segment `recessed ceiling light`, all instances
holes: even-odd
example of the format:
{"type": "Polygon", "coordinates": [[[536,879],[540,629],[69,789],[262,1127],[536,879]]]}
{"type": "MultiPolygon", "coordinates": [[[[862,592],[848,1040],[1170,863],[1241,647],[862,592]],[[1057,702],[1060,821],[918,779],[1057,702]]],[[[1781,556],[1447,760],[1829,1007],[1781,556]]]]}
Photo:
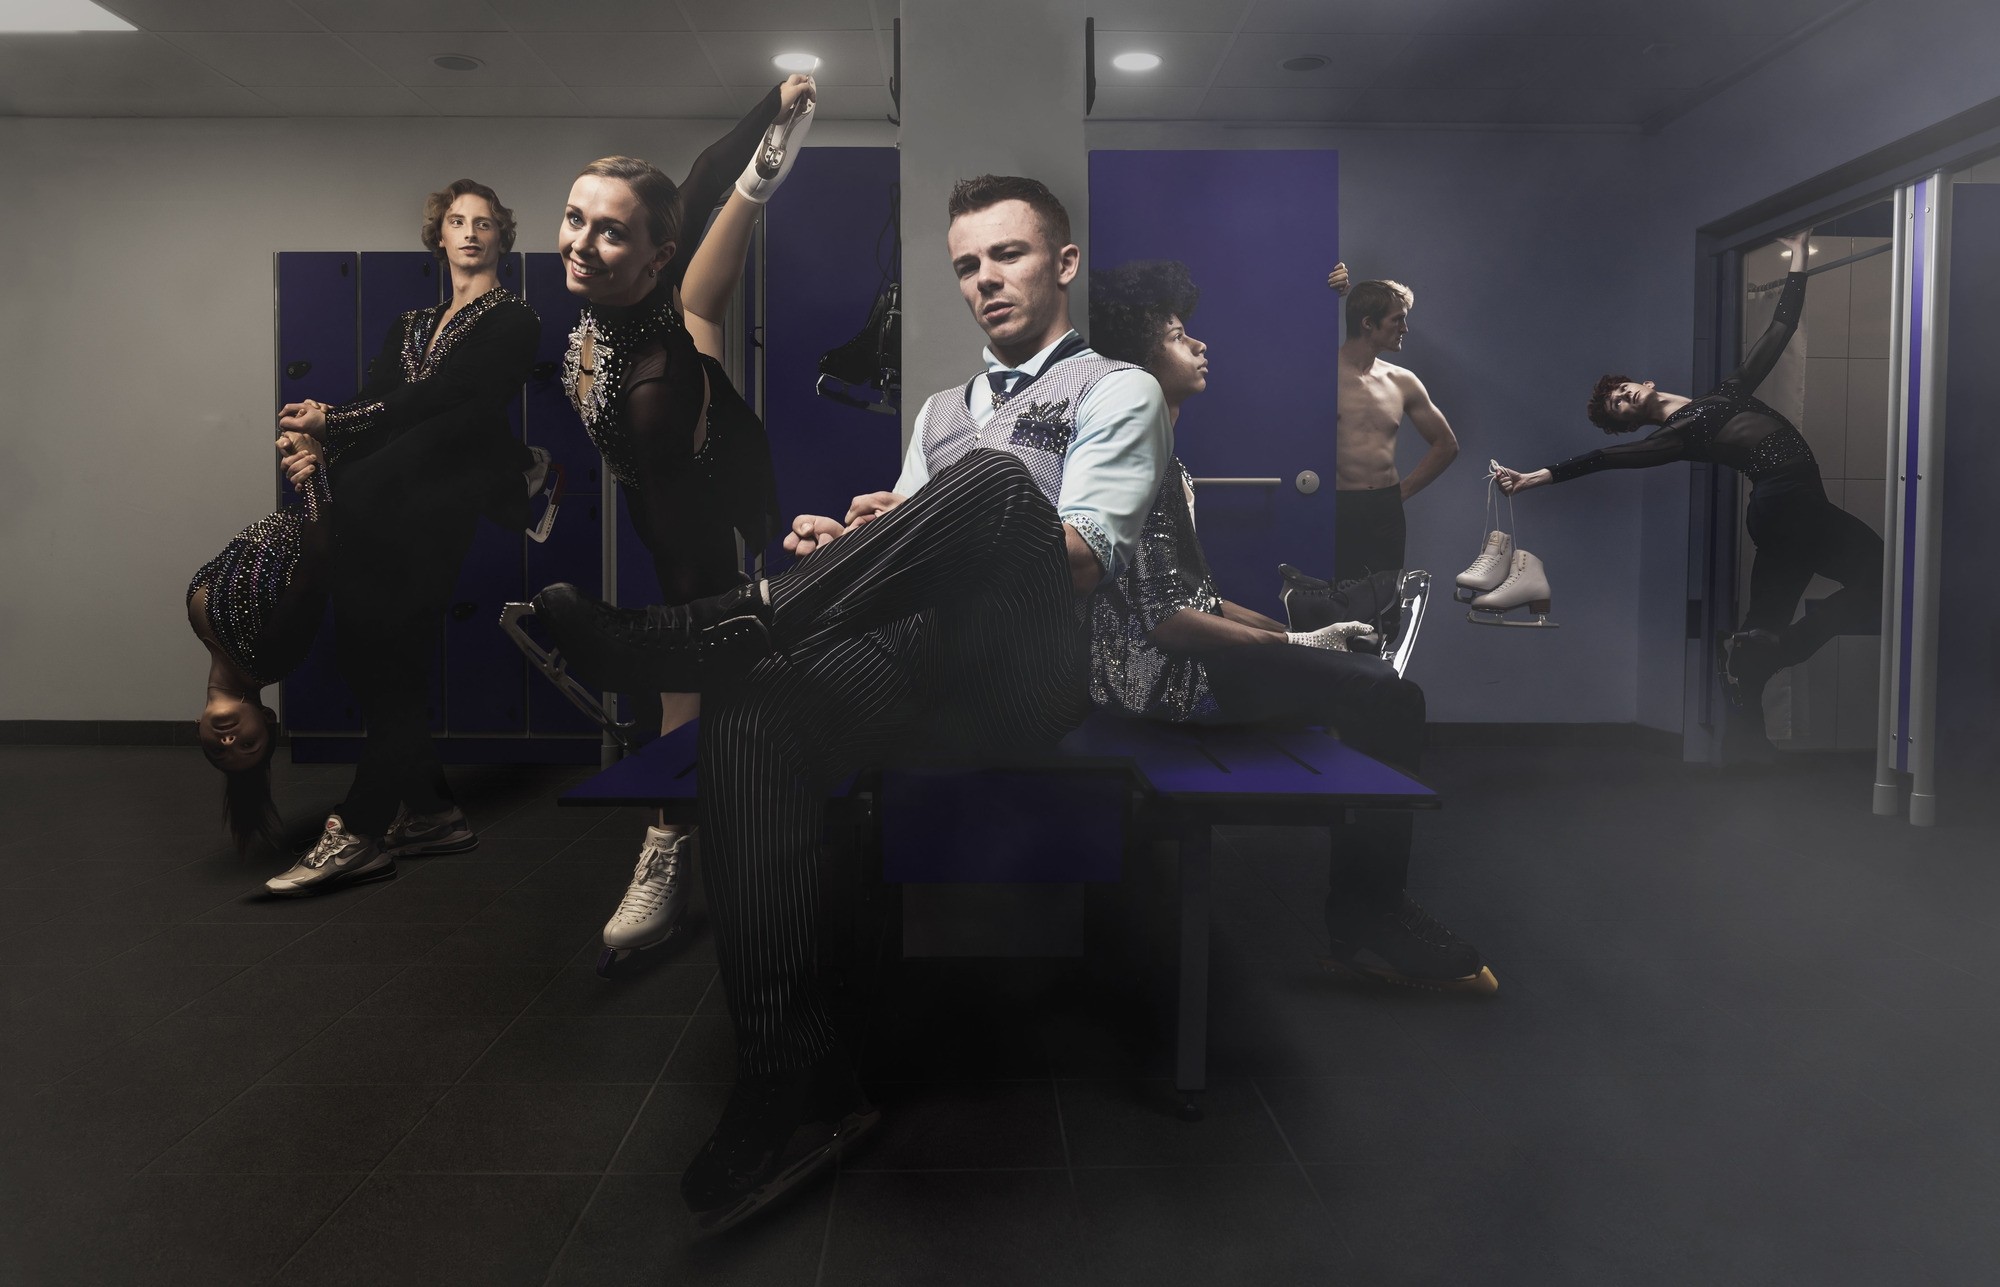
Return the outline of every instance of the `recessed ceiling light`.
{"type": "Polygon", "coordinates": [[[134,25],[87,0],[9,0],[0,6],[0,33],[66,33],[88,31],[136,31],[134,25]]]}
{"type": "Polygon", "coordinates": [[[803,52],[789,52],[776,55],[773,59],[774,65],[779,69],[788,73],[799,73],[810,74],[816,71],[820,63],[820,59],[811,53],[803,52]]]}
{"type": "Polygon", "coordinates": [[[1328,57],[1316,54],[1308,54],[1285,59],[1280,64],[1282,69],[1294,72],[1305,72],[1318,70],[1328,65],[1330,61],[1328,57]]]}
{"type": "Polygon", "coordinates": [[[458,72],[468,72],[476,70],[484,65],[482,60],[471,56],[458,54],[444,54],[436,56],[431,60],[435,66],[443,70],[458,72]]]}
{"type": "Polygon", "coordinates": [[[1149,71],[1159,67],[1162,61],[1161,57],[1155,53],[1134,51],[1118,54],[1111,59],[1112,66],[1122,71],[1139,72],[1149,71]]]}

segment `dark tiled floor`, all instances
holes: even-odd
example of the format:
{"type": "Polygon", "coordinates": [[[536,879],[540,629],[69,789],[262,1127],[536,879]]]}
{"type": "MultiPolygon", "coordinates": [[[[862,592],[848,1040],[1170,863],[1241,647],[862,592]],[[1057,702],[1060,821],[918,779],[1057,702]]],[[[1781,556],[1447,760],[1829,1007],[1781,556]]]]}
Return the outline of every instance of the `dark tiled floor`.
{"type": "MultiPolygon", "coordinates": [[[[1316,966],[1325,839],[1308,831],[1236,830],[1217,849],[1212,1082],[1200,1124],[1175,1120],[1160,1036],[1070,963],[922,963],[851,970],[842,1005],[886,1124],[833,1178],[738,1234],[698,1243],[678,1200],[678,1172],[712,1125],[731,1079],[733,1045],[705,931],[637,977],[606,983],[591,970],[599,926],[629,870],[639,818],[555,809],[567,772],[491,768],[458,775],[485,842],[467,858],[409,862],[398,881],[301,902],[253,896],[276,856],[234,857],[212,832],[215,784],[195,751],[174,748],[0,747],[0,1204],[0,1281],[12,1283],[832,1284],[1303,1283],[1983,1283],[2000,1279],[2000,1001],[1984,983],[2000,886],[1991,821],[1921,831],[1868,814],[1868,765],[1829,757],[1732,778],[1637,752],[1549,748],[1440,751],[1429,766],[1449,808],[1420,822],[1416,893],[1488,953],[1504,991],[1485,1002],[1386,991],[1337,981],[1316,966]]],[[[281,800],[301,839],[343,784],[340,768],[280,766],[281,800]]]]}

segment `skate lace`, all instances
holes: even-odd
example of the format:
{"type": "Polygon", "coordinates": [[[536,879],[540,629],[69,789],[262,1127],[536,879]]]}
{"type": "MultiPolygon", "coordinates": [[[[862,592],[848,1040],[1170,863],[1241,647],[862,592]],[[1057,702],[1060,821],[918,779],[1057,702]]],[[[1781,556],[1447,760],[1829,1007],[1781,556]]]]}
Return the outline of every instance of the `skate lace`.
{"type": "MultiPolygon", "coordinates": [[[[1513,495],[1499,491],[1497,484],[1499,466],[1496,460],[1489,460],[1489,468],[1486,475],[1487,485],[1482,543],[1490,541],[1490,533],[1502,530],[1509,536],[1513,547],[1518,549],[1521,545],[1513,495]],[[1505,502],[1507,525],[1503,530],[1499,524],[1502,498],[1505,502]]],[[[1502,561],[1498,553],[1482,546],[1482,554],[1474,561],[1473,568],[1489,572],[1502,561]]]]}
{"type": "Polygon", "coordinates": [[[684,838],[677,836],[672,843],[665,845],[649,845],[642,854],[631,882],[618,909],[621,916],[643,919],[655,913],[670,896],[677,882],[679,850],[684,838]]]}
{"type": "Polygon", "coordinates": [[[1455,936],[1420,905],[1406,898],[1397,918],[1413,937],[1438,946],[1447,946],[1456,941],[1455,936]]]}
{"type": "Polygon", "coordinates": [[[336,828],[324,830],[315,845],[300,860],[302,865],[315,869],[321,868],[335,857],[346,845],[349,838],[343,829],[336,828]]]}

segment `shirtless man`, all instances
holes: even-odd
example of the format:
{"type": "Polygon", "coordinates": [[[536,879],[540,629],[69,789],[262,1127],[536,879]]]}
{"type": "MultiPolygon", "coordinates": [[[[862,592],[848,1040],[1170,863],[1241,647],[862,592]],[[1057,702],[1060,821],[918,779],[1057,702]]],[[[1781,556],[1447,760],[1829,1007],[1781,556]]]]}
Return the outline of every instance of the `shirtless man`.
{"type": "Polygon", "coordinates": [[[1383,354],[1401,352],[1414,294],[1395,281],[1362,281],[1349,288],[1345,265],[1336,265],[1327,284],[1345,297],[1346,340],[1338,351],[1335,583],[1405,566],[1405,502],[1435,479],[1459,453],[1455,434],[1415,373],[1382,359],[1383,354]],[[1396,434],[1405,415],[1429,447],[1409,476],[1399,478],[1395,461],[1396,434]]]}

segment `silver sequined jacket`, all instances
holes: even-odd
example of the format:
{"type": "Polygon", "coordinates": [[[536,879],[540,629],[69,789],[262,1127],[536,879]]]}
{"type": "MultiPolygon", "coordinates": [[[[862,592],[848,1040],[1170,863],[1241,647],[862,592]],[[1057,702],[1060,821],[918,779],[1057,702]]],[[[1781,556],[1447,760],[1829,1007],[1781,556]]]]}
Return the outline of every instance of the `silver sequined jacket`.
{"type": "Polygon", "coordinates": [[[1091,598],[1091,694],[1094,704],[1120,715],[1176,722],[1213,718],[1218,709],[1202,665],[1190,654],[1165,652],[1146,636],[1164,620],[1185,608],[1221,616],[1221,601],[1196,534],[1191,476],[1176,456],[1165,472],[1130,565],[1091,598]]]}

